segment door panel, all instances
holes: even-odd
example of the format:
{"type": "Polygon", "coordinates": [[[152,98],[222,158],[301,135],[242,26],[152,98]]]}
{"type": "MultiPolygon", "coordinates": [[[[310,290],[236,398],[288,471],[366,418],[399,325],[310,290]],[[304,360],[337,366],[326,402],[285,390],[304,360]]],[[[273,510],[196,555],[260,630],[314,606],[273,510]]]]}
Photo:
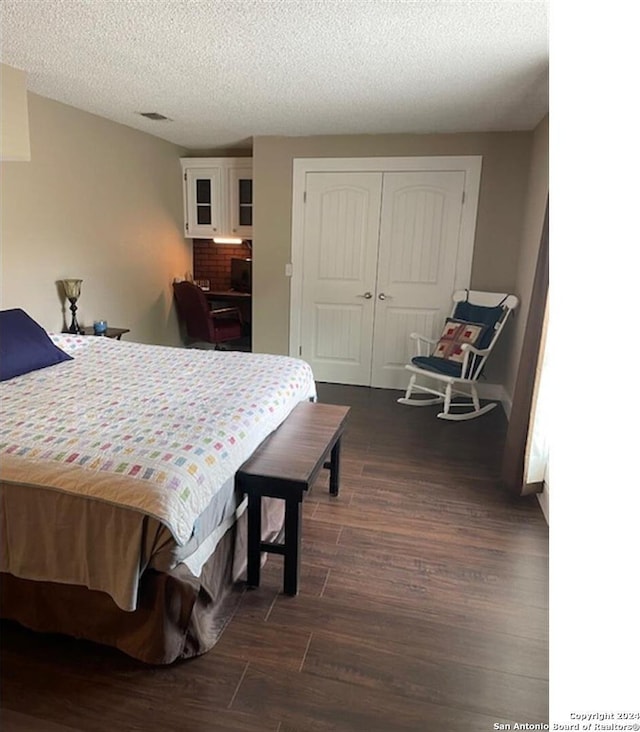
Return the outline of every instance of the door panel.
{"type": "Polygon", "coordinates": [[[416,331],[431,337],[437,337],[451,308],[451,296],[454,289],[465,176],[463,172],[421,172],[385,173],[382,198],[377,291],[374,319],[372,374],[370,384],[377,387],[404,389],[407,381],[405,365],[412,354],[409,350],[409,333],[416,331]]]}
{"type": "Polygon", "coordinates": [[[363,312],[364,308],[357,306],[321,304],[316,303],[315,308],[315,322],[316,332],[314,360],[321,360],[325,363],[357,365],[360,360],[360,355],[363,350],[363,320],[366,316],[363,312]]]}
{"type": "Polygon", "coordinates": [[[378,333],[378,343],[380,363],[384,369],[399,369],[403,377],[402,388],[406,388],[406,372],[404,368],[414,354],[414,342],[410,341],[409,334],[415,332],[422,334],[431,333],[434,329],[434,322],[440,318],[439,310],[405,308],[388,305],[384,309],[379,307],[376,316],[384,320],[380,323],[376,322],[375,327],[378,333]]]}
{"type": "MultiPolygon", "coordinates": [[[[415,185],[395,191],[386,198],[387,209],[392,218],[388,223],[385,240],[390,246],[382,254],[393,252],[390,257],[388,283],[412,283],[433,284],[437,282],[442,254],[442,229],[443,213],[446,200],[442,191],[419,188],[415,185]]],[[[385,176],[386,190],[388,191],[390,184],[385,176]]]]}
{"type": "Polygon", "coordinates": [[[380,173],[308,173],[306,177],[306,198],[304,234],[303,301],[301,320],[301,356],[311,364],[316,380],[350,384],[368,384],[370,379],[374,305],[382,177],[380,173]],[[362,296],[368,291],[373,295],[369,300],[362,296]]]}

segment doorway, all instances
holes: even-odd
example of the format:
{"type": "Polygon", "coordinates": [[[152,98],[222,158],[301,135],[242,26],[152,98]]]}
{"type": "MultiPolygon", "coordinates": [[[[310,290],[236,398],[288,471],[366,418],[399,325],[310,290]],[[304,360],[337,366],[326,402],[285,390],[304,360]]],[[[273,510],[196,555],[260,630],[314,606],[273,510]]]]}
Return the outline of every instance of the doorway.
{"type": "Polygon", "coordinates": [[[310,362],[317,381],[400,389],[407,385],[404,365],[410,360],[409,335],[413,331],[437,337],[450,310],[452,290],[469,287],[480,171],[480,158],[447,158],[294,160],[294,214],[292,299],[290,352],[310,362]]]}

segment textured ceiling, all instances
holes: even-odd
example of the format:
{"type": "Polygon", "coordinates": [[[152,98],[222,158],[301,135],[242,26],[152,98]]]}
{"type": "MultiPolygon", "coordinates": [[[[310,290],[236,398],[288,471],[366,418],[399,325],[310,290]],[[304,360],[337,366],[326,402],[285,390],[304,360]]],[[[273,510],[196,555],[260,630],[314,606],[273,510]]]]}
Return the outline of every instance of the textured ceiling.
{"type": "Polygon", "coordinates": [[[2,0],[1,62],[26,71],[28,90],[152,134],[191,149],[249,146],[252,136],[529,130],[548,112],[548,10],[546,2],[453,2],[434,0],[2,0]],[[159,112],[173,121],[152,122],[138,112],[159,112]]]}

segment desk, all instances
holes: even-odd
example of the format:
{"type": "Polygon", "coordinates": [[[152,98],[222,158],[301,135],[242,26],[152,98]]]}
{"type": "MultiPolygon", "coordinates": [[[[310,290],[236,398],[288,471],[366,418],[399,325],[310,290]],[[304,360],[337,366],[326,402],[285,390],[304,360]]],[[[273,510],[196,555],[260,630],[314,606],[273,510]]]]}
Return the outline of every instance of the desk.
{"type": "Polygon", "coordinates": [[[234,290],[225,290],[219,291],[205,290],[203,291],[208,299],[228,299],[233,301],[240,300],[251,300],[251,293],[242,292],[234,290]]]}
{"type": "Polygon", "coordinates": [[[215,301],[232,303],[238,306],[241,312],[245,324],[250,325],[251,321],[251,307],[252,297],[251,293],[240,292],[233,290],[225,290],[221,291],[215,290],[204,291],[203,291],[208,301],[215,301]]]}

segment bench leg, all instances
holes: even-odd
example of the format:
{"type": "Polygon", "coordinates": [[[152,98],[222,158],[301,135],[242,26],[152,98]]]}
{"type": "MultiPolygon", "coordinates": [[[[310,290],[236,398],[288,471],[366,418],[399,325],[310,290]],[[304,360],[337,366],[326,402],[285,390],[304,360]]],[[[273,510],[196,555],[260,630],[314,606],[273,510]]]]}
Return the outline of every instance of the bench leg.
{"type": "Polygon", "coordinates": [[[340,458],[340,451],[341,439],[339,437],[331,451],[330,468],[330,495],[337,496],[339,491],[339,480],[340,458]]]}
{"type": "Polygon", "coordinates": [[[247,520],[248,535],[247,540],[247,585],[251,587],[258,587],[260,583],[260,566],[261,522],[261,496],[256,494],[250,493],[248,497],[247,520]]]}
{"type": "Polygon", "coordinates": [[[284,563],[284,593],[288,595],[296,595],[298,591],[298,580],[300,572],[301,544],[301,533],[300,529],[302,514],[302,502],[294,499],[285,499],[285,540],[284,563]]]}

